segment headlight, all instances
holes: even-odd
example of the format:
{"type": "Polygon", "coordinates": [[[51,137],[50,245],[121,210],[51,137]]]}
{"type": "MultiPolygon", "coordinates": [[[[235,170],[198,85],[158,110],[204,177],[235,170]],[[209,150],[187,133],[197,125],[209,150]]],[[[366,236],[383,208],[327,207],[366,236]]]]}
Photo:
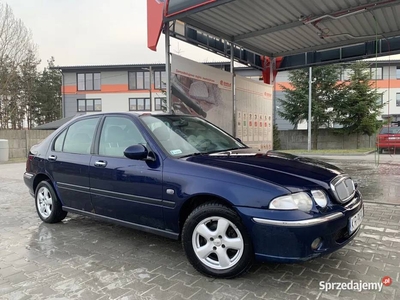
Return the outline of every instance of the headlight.
{"type": "Polygon", "coordinates": [[[272,201],[271,202],[269,206],[270,209],[279,210],[294,210],[298,209],[307,212],[311,211],[313,204],[313,202],[311,198],[307,193],[303,192],[299,192],[294,194],[282,196],[277,198],[272,201]]]}
{"type": "Polygon", "coordinates": [[[325,208],[327,206],[327,202],[328,202],[326,194],[323,191],[319,190],[312,190],[311,192],[314,199],[317,205],[321,207],[321,208],[325,208]]]}

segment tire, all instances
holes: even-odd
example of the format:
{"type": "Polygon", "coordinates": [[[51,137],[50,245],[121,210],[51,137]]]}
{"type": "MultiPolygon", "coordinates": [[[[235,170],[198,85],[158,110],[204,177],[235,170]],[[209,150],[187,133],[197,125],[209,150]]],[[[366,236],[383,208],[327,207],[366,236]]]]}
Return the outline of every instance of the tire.
{"type": "Polygon", "coordinates": [[[56,223],[60,222],[67,216],[67,212],[62,210],[62,205],[57,196],[52,186],[49,181],[43,181],[38,184],[35,193],[35,204],[38,215],[43,222],[48,223],[56,223]]]}
{"type": "Polygon", "coordinates": [[[182,244],[187,258],[195,269],[206,276],[220,278],[234,278],[246,272],[252,265],[254,258],[254,254],[251,239],[247,232],[238,215],[231,209],[223,205],[216,203],[206,203],[194,209],[185,222],[182,232],[182,244]]]}
{"type": "Polygon", "coordinates": [[[379,155],[380,154],[384,153],[383,152],[383,148],[378,148],[379,155]]]}

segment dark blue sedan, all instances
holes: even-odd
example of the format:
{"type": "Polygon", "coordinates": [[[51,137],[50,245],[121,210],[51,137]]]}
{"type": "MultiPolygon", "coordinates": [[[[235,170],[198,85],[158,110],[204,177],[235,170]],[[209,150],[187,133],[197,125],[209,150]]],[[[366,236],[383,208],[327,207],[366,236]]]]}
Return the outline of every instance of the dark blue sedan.
{"type": "Polygon", "coordinates": [[[239,275],[247,270],[255,259],[260,261],[297,262],[314,258],[341,248],[354,238],[358,231],[363,218],[363,204],[361,195],[352,179],[334,166],[318,161],[273,151],[262,153],[255,151],[212,124],[198,117],[173,115],[139,115],[128,113],[103,113],[76,118],[57,130],[41,143],[30,150],[24,180],[34,198],[39,217],[46,223],[62,222],[68,212],[77,213],[171,238],[181,240],[188,260],[199,271],[209,276],[231,278],[239,275]]]}

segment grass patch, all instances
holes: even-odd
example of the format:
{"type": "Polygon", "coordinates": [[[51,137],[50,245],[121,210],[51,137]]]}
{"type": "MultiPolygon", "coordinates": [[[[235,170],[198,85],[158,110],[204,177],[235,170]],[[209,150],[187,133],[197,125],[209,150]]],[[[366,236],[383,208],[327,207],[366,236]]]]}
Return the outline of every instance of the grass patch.
{"type": "Polygon", "coordinates": [[[280,150],[278,151],[294,154],[309,154],[314,155],[312,154],[327,155],[340,155],[359,154],[359,155],[371,152],[377,150],[374,148],[361,148],[359,149],[328,149],[314,150],[308,151],[304,149],[296,150],[280,150]]]}

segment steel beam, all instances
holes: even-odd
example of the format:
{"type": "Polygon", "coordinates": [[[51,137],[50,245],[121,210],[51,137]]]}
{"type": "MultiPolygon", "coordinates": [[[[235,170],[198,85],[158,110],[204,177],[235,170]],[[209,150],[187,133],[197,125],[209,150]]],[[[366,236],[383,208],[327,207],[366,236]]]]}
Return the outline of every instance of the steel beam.
{"type": "MultiPolygon", "coordinates": [[[[387,38],[383,39],[378,39],[378,47],[376,47],[376,41],[364,42],[354,45],[334,48],[327,50],[313,51],[303,52],[299,54],[286,55],[283,60],[281,65],[277,69],[279,71],[303,68],[314,66],[353,61],[362,59],[378,57],[400,53],[400,32],[398,37],[387,38]],[[378,48],[378,53],[375,52],[378,48]]],[[[229,49],[229,42],[193,28],[186,26],[183,35],[172,30],[170,36],[215,53],[230,60],[231,56],[229,49]]],[[[263,70],[262,56],[255,51],[247,50],[236,45],[234,49],[234,57],[235,61],[260,70],[263,70]]]]}

